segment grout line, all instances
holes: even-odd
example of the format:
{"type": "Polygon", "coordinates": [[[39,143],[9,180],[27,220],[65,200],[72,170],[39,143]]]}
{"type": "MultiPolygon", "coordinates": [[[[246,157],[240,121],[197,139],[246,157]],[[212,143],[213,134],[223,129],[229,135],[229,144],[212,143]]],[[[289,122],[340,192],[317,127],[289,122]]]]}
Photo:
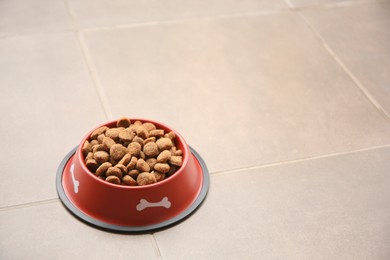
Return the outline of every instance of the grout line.
{"type": "Polygon", "coordinates": [[[301,12],[297,14],[302,18],[304,22],[319,40],[325,49],[331,56],[341,68],[350,78],[355,84],[359,90],[363,93],[368,100],[370,102],[371,102],[380,113],[383,116],[388,120],[390,119],[390,115],[386,111],[365,86],[360,81],[348,68],[327,43],[323,37],[320,34],[309,22],[304,16],[301,12]]]}
{"type": "MultiPolygon", "coordinates": [[[[304,162],[315,160],[340,156],[359,153],[363,152],[370,151],[387,148],[390,148],[390,144],[386,144],[388,145],[375,146],[367,148],[364,148],[352,151],[335,153],[328,154],[316,156],[302,158],[289,160],[263,164],[225,170],[210,173],[210,175],[215,176],[230,174],[246,170],[259,169],[278,166],[304,162]]],[[[61,201],[58,198],[49,199],[31,202],[21,204],[6,206],[0,208],[0,212],[9,210],[42,205],[48,204],[61,201]]],[[[157,255],[162,259],[161,251],[155,238],[154,234],[151,234],[152,238],[152,242],[155,247],[157,255]]]]}
{"type": "Polygon", "coordinates": [[[81,32],[77,31],[79,32],[75,32],[79,43],[82,50],[84,60],[88,69],[90,75],[93,82],[94,87],[99,100],[103,108],[105,114],[106,120],[113,120],[113,116],[110,108],[109,103],[106,98],[106,93],[105,95],[104,89],[98,78],[97,73],[94,68],[93,64],[92,59],[89,54],[87,45],[86,44],[82,37],[81,32]]]}
{"type": "Polygon", "coordinates": [[[80,29],[80,31],[88,32],[89,31],[95,31],[117,29],[128,28],[148,26],[161,25],[165,25],[183,23],[188,22],[207,21],[211,21],[223,19],[236,18],[248,17],[257,16],[263,16],[276,14],[289,12],[291,10],[287,8],[281,8],[277,9],[271,10],[266,10],[251,12],[234,13],[228,14],[223,14],[211,16],[203,16],[183,18],[164,20],[160,20],[137,22],[125,24],[111,25],[92,27],[88,27],[80,29]]]}
{"type": "Polygon", "coordinates": [[[72,22],[73,29],[81,49],[83,58],[86,65],[92,81],[95,91],[102,106],[103,110],[105,114],[106,120],[112,120],[113,118],[112,113],[103,88],[99,80],[96,72],[93,65],[92,59],[89,54],[87,45],[86,44],[82,37],[81,32],[79,29],[79,25],[72,9],[67,0],[63,0],[65,4],[67,11],[69,17],[72,22]]]}
{"type": "Polygon", "coordinates": [[[45,34],[49,34],[67,32],[84,32],[117,29],[137,27],[148,26],[160,25],[164,25],[188,22],[205,21],[210,21],[223,19],[236,18],[246,17],[261,16],[270,15],[289,12],[291,10],[288,8],[283,8],[258,11],[250,12],[232,13],[222,14],[211,16],[196,16],[184,18],[161,20],[147,21],[141,22],[137,22],[125,24],[105,25],[94,27],[90,27],[80,28],[79,24],[67,0],[63,0],[67,9],[67,13],[71,21],[73,29],[64,30],[60,31],[36,32],[29,32],[16,34],[6,35],[0,35],[0,40],[2,39],[21,36],[25,36],[45,34]]]}
{"type": "Polygon", "coordinates": [[[335,8],[360,4],[381,3],[385,3],[389,0],[349,0],[336,3],[314,4],[310,4],[302,6],[296,6],[289,0],[284,0],[288,7],[286,8],[278,8],[266,10],[250,12],[232,13],[219,14],[208,16],[196,16],[185,18],[162,20],[149,21],[129,23],[130,24],[122,24],[80,28],[79,24],[71,7],[67,0],[63,0],[69,17],[71,21],[73,29],[56,31],[38,32],[27,32],[21,33],[0,35],[0,40],[2,39],[23,36],[37,35],[44,34],[42,35],[57,33],[69,32],[74,31],[78,32],[89,31],[94,31],[136,27],[157,25],[160,24],[173,24],[177,23],[214,20],[243,17],[260,16],[282,13],[289,11],[303,10],[313,8],[335,8]]]}
{"type": "Polygon", "coordinates": [[[2,207],[0,208],[0,212],[14,209],[18,209],[23,208],[35,206],[47,204],[57,202],[59,202],[59,199],[57,198],[52,198],[54,199],[49,199],[45,200],[30,202],[21,204],[13,205],[2,207]]]}
{"type": "Polygon", "coordinates": [[[154,233],[152,233],[151,236],[152,243],[158,258],[158,259],[162,260],[160,259],[163,259],[161,253],[161,252],[156,239],[154,235],[154,233]]]}
{"type": "Polygon", "coordinates": [[[219,171],[212,173],[209,175],[216,176],[228,174],[231,174],[243,171],[244,170],[248,170],[259,169],[278,166],[291,164],[296,163],[306,162],[308,161],[334,157],[341,156],[369,151],[386,148],[390,148],[390,144],[386,144],[388,145],[375,146],[367,148],[364,148],[352,151],[335,153],[328,154],[302,158],[283,161],[276,162],[272,163],[267,163],[258,165],[254,165],[245,167],[226,170],[219,171]]]}

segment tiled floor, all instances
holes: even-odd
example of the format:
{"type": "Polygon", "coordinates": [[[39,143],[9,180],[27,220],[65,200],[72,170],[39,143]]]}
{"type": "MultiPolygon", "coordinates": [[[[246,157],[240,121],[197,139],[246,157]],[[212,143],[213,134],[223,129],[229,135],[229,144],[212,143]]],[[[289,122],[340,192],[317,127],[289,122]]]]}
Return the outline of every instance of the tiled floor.
{"type": "Polygon", "coordinates": [[[2,166],[0,189],[0,259],[193,259],[390,259],[390,29],[390,1],[368,0],[284,0],[207,1],[63,0],[1,0],[0,5],[0,96],[2,147],[0,153],[2,166]],[[211,179],[209,194],[200,209],[188,219],[166,230],[140,235],[115,234],[92,228],[71,216],[58,199],[55,186],[55,175],[62,158],[81,141],[86,132],[97,125],[121,116],[152,118],[165,123],[178,130],[203,157],[210,171],[211,179]]]}

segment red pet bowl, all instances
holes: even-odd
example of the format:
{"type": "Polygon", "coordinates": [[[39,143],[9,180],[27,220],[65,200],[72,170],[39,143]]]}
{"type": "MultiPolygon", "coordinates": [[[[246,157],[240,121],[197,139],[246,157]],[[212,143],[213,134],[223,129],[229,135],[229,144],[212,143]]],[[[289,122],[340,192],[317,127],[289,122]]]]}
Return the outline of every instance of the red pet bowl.
{"type": "MultiPolygon", "coordinates": [[[[188,146],[180,134],[168,126],[151,120],[131,119],[143,122],[150,122],[167,132],[172,131],[176,134],[176,146],[183,151],[183,162],[181,167],[170,177],[162,181],[147,186],[123,186],[109,183],[98,178],[87,169],[81,152],[82,146],[96,128],[87,134],[78,146],[68,153],[61,163],[57,171],[56,184],[58,195],[67,209],[82,220],[95,226],[112,231],[127,232],[142,232],[166,227],[182,220],[195,211],[206,197],[209,185],[209,175],[205,163],[196,151],[188,146]]],[[[116,120],[103,125],[110,127],[116,127],[116,120]]]]}

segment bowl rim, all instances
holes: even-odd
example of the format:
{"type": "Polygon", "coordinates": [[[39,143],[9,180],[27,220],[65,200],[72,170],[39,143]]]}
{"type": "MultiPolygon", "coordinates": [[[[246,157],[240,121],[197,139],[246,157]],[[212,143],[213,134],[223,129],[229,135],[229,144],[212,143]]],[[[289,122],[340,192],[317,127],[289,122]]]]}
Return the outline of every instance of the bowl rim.
{"type": "Polygon", "coordinates": [[[177,142],[182,143],[183,149],[183,158],[182,164],[179,169],[170,176],[162,181],[151,184],[139,186],[130,186],[115,184],[110,183],[99,178],[89,170],[86,166],[84,157],[82,154],[82,148],[85,141],[88,140],[93,131],[101,127],[115,124],[118,120],[112,120],[102,124],[94,128],[87,133],[81,141],[77,149],[75,154],[76,158],[79,162],[84,172],[92,176],[94,180],[98,181],[104,185],[111,187],[123,189],[132,189],[136,190],[141,189],[151,189],[156,188],[160,186],[175,180],[179,174],[183,174],[184,169],[186,165],[188,165],[190,150],[188,145],[182,135],[177,131],[171,127],[158,121],[142,118],[134,118],[126,117],[132,122],[136,121],[140,121],[143,123],[149,122],[154,124],[158,127],[163,126],[162,128],[174,132],[176,136],[176,146],[178,146],[177,142]]]}

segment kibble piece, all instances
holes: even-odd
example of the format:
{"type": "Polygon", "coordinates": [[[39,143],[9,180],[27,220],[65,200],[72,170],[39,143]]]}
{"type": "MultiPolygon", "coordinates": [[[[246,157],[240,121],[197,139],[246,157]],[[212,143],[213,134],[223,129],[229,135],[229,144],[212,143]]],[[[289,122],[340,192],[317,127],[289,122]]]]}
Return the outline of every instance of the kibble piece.
{"type": "Polygon", "coordinates": [[[128,171],[134,169],[137,163],[138,159],[134,156],[132,156],[128,164],[127,163],[127,167],[128,171]]]}
{"type": "Polygon", "coordinates": [[[109,161],[114,167],[117,163],[118,164],[119,161],[114,159],[111,157],[110,157],[109,161]]]}
{"type": "Polygon", "coordinates": [[[168,138],[161,138],[157,140],[156,143],[160,151],[167,150],[171,149],[173,145],[172,140],[168,138]]]}
{"type": "Polygon", "coordinates": [[[136,128],[137,130],[138,126],[134,124],[132,124],[127,128],[133,131],[135,134],[136,132],[136,128]]]}
{"type": "Polygon", "coordinates": [[[131,159],[131,155],[128,153],[126,153],[118,163],[119,164],[128,165],[131,159]]]}
{"type": "Polygon", "coordinates": [[[156,137],[150,137],[144,140],[144,144],[146,144],[150,142],[155,142],[156,141],[156,137]]]}
{"type": "Polygon", "coordinates": [[[175,133],[171,131],[171,133],[170,131],[167,135],[168,138],[172,140],[176,138],[176,134],[175,133]]]}
{"type": "Polygon", "coordinates": [[[141,146],[141,148],[144,144],[144,139],[140,138],[142,137],[136,136],[135,136],[132,141],[133,142],[139,143],[141,146]]]}
{"type": "Polygon", "coordinates": [[[156,128],[156,126],[152,123],[148,122],[144,122],[146,123],[143,123],[143,127],[149,132],[152,130],[155,130],[156,128]]]}
{"type": "Polygon", "coordinates": [[[117,141],[119,139],[119,135],[120,129],[118,128],[111,128],[107,130],[105,134],[108,138],[109,137],[115,141],[117,141]]]}
{"type": "Polygon", "coordinates": [[[157,163],[157,159],[155,158],[148,158],[146,161],[146,162],[149,166],[152,170],[153,169],[155,164],[157,163]]]}
{"type": "Polygon", "coordinates": [[[97,145],[93,145],[91,148],[91,152],[94,153],[97,151],[98,151],[97,148],[99,145],[100,144],[95,144],[97,145]]]}
{"type": "Polygon", "coordinates": [[[137,177],[137,184],[141,186],[151,184],[158,182],[157,181],[154,175],[148,172],[142,172],[144,173],[140,173],[137,177]]]}
{"type": "Polygon", "coordinates": [[[164,130],[160,129],[155,129],[157,130],[152,130],[149,132],[149,136],[154,137],[160,137],[164,136],[164,130]]]}
{"type": "Polygon", "coordinates": [[[157,182],[159,182],[165,179],[166,175],[167,174],[163,173],[155,171],[152,173],[155,177],[157,182]]]}
{"type": "Polygon", "coordinates": [[[122,181],[125,185],[130,186],[136,186],[137,184],[137,183],[131,176],[127,175],[126,175],[122,177],[122,181]]]}
{"type": "Polygon", "coordinates": [[[116,184],[120,184],[120,178],[116,177],[118,176],[112,175],[110,176],[108,176],[105,180],[110,183],[116,184]]]}
{"type": "Polygon", "coordinates": [[[136,166],[136,170],[137,169],[141,172],[148,172],[150,171],[150,167],[146,162],[144,159],[138,159],[136,166]]]}
{"type": "Polygon", "coordinates": [[[89,152],[86,157],[85,160],[86,161],[90,160],[88,159],[93,159],[93,153],[91,152],[89,152]]]}
{"type": "Polygon", "coordinates": [[[124,129],[120,131],[118,136],[120,140],[120,141],[125,142],[131,142],[132,140],[135,136],[132,130],[131,130],[127,128],[125,129],[124,129]]]}
{"type": "Polygon", "coordinates": [[[121,171],[123,175],[128,173],[126,172],[128,171],[126,166],[122,164],[118,163],[118,164],[113,167],[115,167],[121,170],[121,171]]]}
{"type": "Polygon", "coordinates": [[[130,126],[131,122],[128,118],[124,117],[123,117],[117,120],[117,127],[122,127],[126,128],[130,126]]]}
{"type": "Polygon", "coordinates": [[[92,147],[99,144],[97,140],[91,140],[90,143],[91,148],[92,147]]]}
{"type": "Polygon", "coordinates": [[[139,156],[141,151],[141,146],[140,144],[136,142],[133,142],[129,144],[128,149],[129,153],[134,156],[139,156]]]}
{"type": "Polygon", "coordinates": [[[136,125],[137,127],[142,125],[142,122],[138,120],[137,119],[134,123],[135,127],[136,125]]]}
{"type": "Polygon", "coordinates": [[[142,138],[145,139],[149,137],[149,133],[148,132],[145,128],[146,127],[140,126],[138,126],[136,130],[137,135],[142,138]]]}
{"type": "Polygon", "coordinates": [[[97,160],[91,159],[90,159],[86,161],[86,165],[88,169],[92,172],[95,172],[99,165],[96,161],[97,160]]]}
{"type": "Polygon", "coordinates": [[[182,156],[183,153],[181,149],[179,149],[175,151],[173,155],[178,156],[182,156]]]}
{"type": "Polygon", "coordinates": [[[148,142],[150,143],[145,144],[143,150],[143,151],[147,157],[152,157],[156,156],[159,152],[157,144],[153,142],[148,142]]]}
{"type": "Polygon", "coordinates": [[[117,178],[121,178],[123,174],[122,175],[122,170],[120,168],[114,167],[109,167],[106,172],[106,176],[111,176],[113,175],[119,177],[117,178]]]}
{"type": "Polygon", "coordinates": [[[90,136],[91,139],[95,139],[100,135],[105,133],[108,128],[107,126],[104,126],[100,127],[93,131],[90,136]]]}
{"type": "Polygon", "coordinates": [[[83,145],[82,149],[82,153],[85,158],[88,154],[90,152],[91,148],[90,144],[88,140],[86,140],[83,145]]]}
{"type": "Polygon", "coordinates": [[[169,164],[165,163],[156,163],[154,167],[155,170],[162,173],[166,173],[169,172],[170,168],[169,164]]]}
{"type": "Polygon", "coordinates": [[[171,156],[171,159],[170,157],[169,162],[171,165],[180,166],[182,165],[182,156],[171,156]]]}
{"type": "Polygon", "coordinates": [[[96,161],[97,163],[101,164],[108,161],[109,159],[109,154],[107,152],[103,151],[98,151],[94,153],[93,157],[96,161]]]}
{"type": "Polygon", "coordinates": [[[176,151],[176,147],[174,146],[169,150],[171,152],[171,156],[172,154],[173,156],[176,151]]]}
{"type": "Polygon", "coordinates": [[[122,158],[128,151],[126,147],[125,147],[120,144],[114,144],[110,149],[110,155],[114,160],[118,160],[122,159],[122,158]]]}
{"type": "Polygon", "coordinates": [[[108,170],[108,168],[112,167],[112,164],[108,162],[104,162],[104,163],[100,165],[97,169],[95,173],[96,176],[100,176],[105,175],[107,170],[108,170]]]}
{"type": "Polygon", "coordinates": [[[103,139],[105,136],[106,135],[102,134],[98,136],[97,139],[98,143],[101,144],[102,144],[103,139]]]}
{"type": "Polygon", "coordinates": [[[106,147],[102,144],[97,144],[99,145],[94,145],[92,148],[92,152],[94,153],[98,151],[108,151],[106,147]]]}
{"type": "Polygon", "coordinates": [[[115,144],[117,143],[111,138],[109,137],[104,137],[102,141],[102,143],[108,150],[115,144]]]}
{"type": "Polygon", "coordinates": [[[171,157],[171,152],[169,150],[165,150],[161,152],[157,157],[157,162],[162,163],[164,163],[168,161],[171,157]]]}
{"type": "Polygon", "coordinates": [[[129,171],[128,174],[129,175],[133,178],[136,179],[137,177],[140,173],[140,171],[136,169],[133,169],[129,171]]]}

